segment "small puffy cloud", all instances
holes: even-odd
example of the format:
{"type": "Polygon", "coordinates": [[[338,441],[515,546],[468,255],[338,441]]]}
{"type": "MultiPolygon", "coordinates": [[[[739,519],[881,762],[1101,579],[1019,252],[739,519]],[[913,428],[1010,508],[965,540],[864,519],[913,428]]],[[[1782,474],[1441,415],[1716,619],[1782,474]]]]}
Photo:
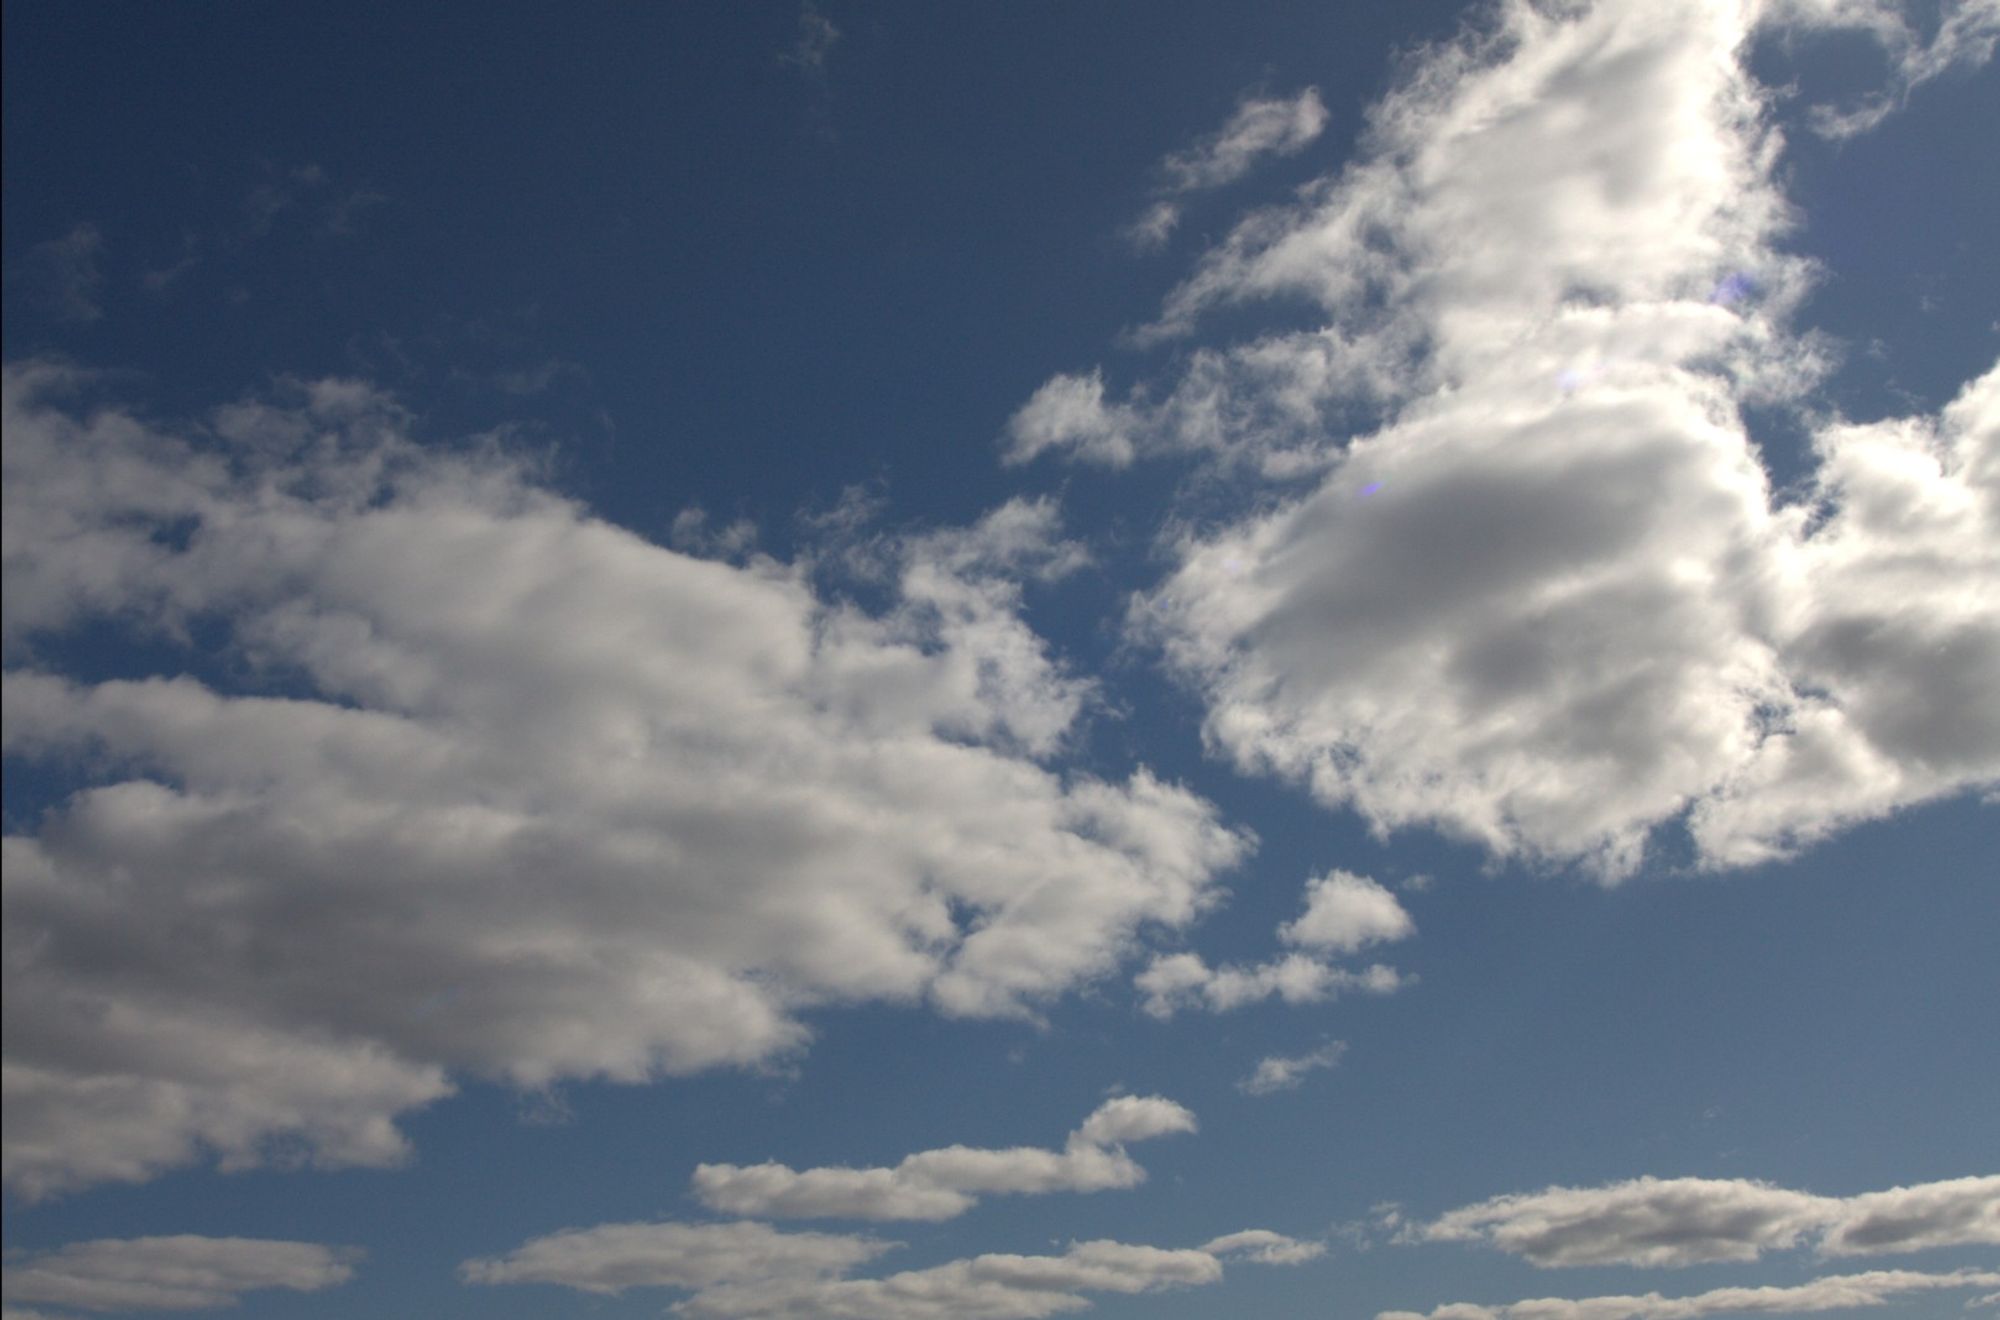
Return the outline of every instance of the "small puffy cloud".
{"type": "Polygon", "coordinates": [[[707,1208],[729,1214],[786,1218],[835,1217],[880,1220],[943,1220],[969,1210],[980,1194],[1040,1194],[1130,1188],[1143,1182],[1147,1174],[1123,1151],[1123,1144],[1196,1129],[1193,1113],[1162,1097],[1119,1096],[1105,1102],[1072,1133],[1062,1151],[1030,1147],[991,1149],[953,1146],[911,1154],[894,1167],[860,1168],[836,1166],[798,1170],[773,1162],[747,1166],[707,1162],[696,1167],[692,1182],[696,1196],[707,1208]]]}
{"type": "Polygon", "coordinates": [[[672,1312],[705,1320],[1030,1320],[1089,1308],[1088,1293],[1138,1295],[1220,1282],[1224,1259],[1276,1265],[1300,1263],[1318,1254],[1311,1245],[1265,1230],[1246,1230],[1193,1249],[1170,1249],[1104,1240],[1075,1242],[1058,1255],[985,1254],[879,1278],[847,1278],[851,1269],[895,1245],[871,1238],[780,1233],[760,1223],[613,1225],[538,1238],[502,1259],[467,1262],[460,1270],[469,1283],[544,1282],[607,1294],[644,1286],[675,1288],[692,1294],[672,1305],[672,1312]]]}
{"type": "Polygon", "coordinates": [[[1146,1013],[1165,1020],[1184,1007],[1200,1007],[1212,1012],[1224,1012],[1275,997],[1292,1004],[1321,1002],[1344,992],[1391,994],[1407,982],[1397,971],[1379,963],[1358,971],[1336,966],[1329,956],[1353,952],[1372,943],[1399,940],[1415,933],[1415,925],[1395,897],[1375,880],[1336,869],[1307,883],[1304,913],[1278,928],[1281,941],[1310,951],[1284,954],[1260,964],[1212,967],[1196,953],[1159,955],[1134,979],[1146,1013]]]}
{"type": "Polygon", "coordinates": [[[1294,1056],[1267,1056],[1259,1060],[1251,1074],[1237,1083],[1237,1089],[1253,1096],[1262,1096],[1299,1087],[1308,1073],[1334,1067],[1347,1049],[1345,1042],[1331,1041],[1313,1050],[1294,1056]]]}
{"type": "Polygon", "coordinates": [[[197,1310],[234,1306],[244,1293],[268,1288],[312,1292],[349,1282],[360,1251],[295,1241],[181,1235],[81,1242],[48,1251],[9,1254],[2,1284],[7,1301],[46,1304],[96,1311],[197,1310]]]}
{"type": "Polygon", "coordinates": [[[1286,943],[1338,953],[1351,953],[1372,943],[1397,941],[1415,933],[1414,923],[1393,894],[1373,879],[1336,869],[1307,883],[1305,913],[1280,928],[1280,936],[1286,943]]]}
{"type": "Polygon", "coordinates": [[[1842,1198],[1820,1196],[1747,1180],[1642,1178],[1593,1188],[1552,1187],[1539,1192],[1498,1197],[1450,1212],[1431,1223],[1407,1230],[1407,1240],[1480,1242],[1545,1267],[1619,1264],[1648,1267],[1675,1267],[1722,1261],[1746,1261],[1813,1241],[1822,1256],[1885,1254],[1949,1246],[2000,1245],[2000,1175],[1957,1179],[1842,1198]]]}
{"type": "Polygon", "coordinates": [[[1129,465],[1135,455],[1131,434],[1137,416],[1127,405],[1106,405],[1103,375],[1095,371],[1087,376],[1062,374],[1043,384],[1009,421],[1003,459],[1010,464],[1024,463],[1049,450],[1064,451],[1079,459],[1115,469],[1129,465]]]}
{"type": "Polygon", "coordinates": [[[798,69],[810,76],[822,76],[831,53],[842,33],[811,0],[804,0],[800,8],[795,40],[792,46],[780,56],[780,62],[798,69]]]}
{"type": "Polygon", "coordinates": [[[1690,1296],[1668,1297],[1655,1292],[1636,1296],[1603,1296],[1579,1299],[1544,1298],[1494,1306],[1465,1303],[1445,1304],[1429,1312],[1387,1311],[1378,1313],[1375,1320],[1695,1320],[1714,1315],[1803,1314],[1898,1304],[1914,1295],[1989,1285],[2000,1281],[2000,1274],[1969,1269],[1941,1274],[1901,1271],[1880,1271],[1820,1278],[1801,1285],[1721,1288],[1690,1296]]]}
{"type": "Polygon", "coordinates": [[[5,839],[5,1168],[8,1185],[30,1197],[106,1180],[136,1180],[213,1154],[228,1169],[285,1157],[327,1165],[395,1163],[407,1150],[394,1120],[474,1074],[533,1089],[571,1077],[630,1080],[771,1061],[806,1044],[805,1008],[870,1001],[929,1002],[947,1015],[1020,1015],[1121,965],[1147,927],[1184,927],[1212,902],[1214,878],[1249,849],[1204,800],[1141,769],[1117,783],[1048,768],[1090,693],[1019,617],[1021,583],[1060,576],[1082,562],[1049,501],[1012,501],[974,525],[885,542],[882,612],[821,598],[805,564],[691,558],[601,522],[500,453],[417,446],[396,403],[358,381],[303,382],[168,429],[95,395],[102,382],[68,368],[29,362],[5,373],[5,733],[7,754],[61,765],[83,783],[39,821],[5,839]],[[37,662],[44,644],[83,624],[129,630],[167,655],[164,672],[82,682],[37,662]]]}
{"type": "Polygon", "coordinates": [[[1184,1008],[1198,1008],[1217,1013],[1227,1012],[1275,997],[1288,1004],[1319,1003],[1344,993],[1391,994],[1408,983],[1395,969],[1377,963],[1356,972],[1304,954],[1288,954],[1261,964],[1211,966],[1196,953],[1158,955],[1133,981],[1144,997],[1141,1006],[1147,1014],[1165,1020],[1184,1008]]]}

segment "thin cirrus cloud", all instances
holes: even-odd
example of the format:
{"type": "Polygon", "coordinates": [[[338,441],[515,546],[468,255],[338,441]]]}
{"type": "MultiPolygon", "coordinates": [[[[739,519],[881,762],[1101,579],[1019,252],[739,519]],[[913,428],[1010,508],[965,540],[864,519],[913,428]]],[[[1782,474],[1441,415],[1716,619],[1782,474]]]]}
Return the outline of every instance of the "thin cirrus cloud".
{"type": "Polygon", "coordinates": [[[1299,1088],[1309,1073],[1335,1067],[1347,1049],[1345,1042],[1331,1041],[1303,1054],[1291,1056],[1267,1056],[1259,1060],[1252,1073],[1237,1083],[1237,1089],[1251,1096],[1264,1096],[1299,1088]]]}
{"type": "MultiPolygon", "coordinates": [[[[1240,769],[1300,783],[1327,805],[1357,808],[1377,829],[1435,826],[1502,855],[1581,864],[1610,881],[1634,872],[1661,827],[1686,828],[1701,864],[1722,869],[1781,857],[1856,822],[2000,781],[2000,602],[1975,587],[2000,573],[2000,369],[1970,381],[1942,411],[1860,424],[1831,421],[1815,393],[1834,346],[1787,327],[1815,272],[1782,246],[1797,214],[1778,187],[1779,134],[1743,56],[1761,32],[1850,25],[1879,6],[1660,6],[1626,0],[1583,7],[1501,4],[1491,28],[1429,53],[1372,113],[1362,155],[1285,205],[1254,212],[1196,262],[1137,341],[1178,341],[1214,310],[1280,300],[1318,308],[1322,324],[1182,354],[1170,379],[1112,392],[1100,370],[1054,377],[1018,410],[1003,443],[1008,462],[1053,455],[1114,467],[1169,454],[1208,464],[1249,512],[1181,524],[1167,547],[1177,566],[1133,606],[1129,625],[1206,704],[1206,740],[1240,769]],[[1813,433],[1814,468],[1791,499],[1779,499],[1742,415],[1750,404],[1794,408],[1813,433]]],[[[1984,59],[1988,45],[1965,37],[1953,60],[1984,59]]]]}
{"type": "Polygon", "coordinates": [[[501,454],[418,447],[397,404],[363,382],[318,381],[165,428],[100,395],[103,382],[65,366],[29,362],[5,376],[6,752],[91,767],[92,781],[5,843],[5,1180],[28,1198],[109,1180],[134,1181],[213,1154],[225,1170],[259,1164],[277,1136],[319,1166],[395,1164],[407,1151],[395,1118],[449,1093],[462,1074],[536,1087],[566,1078],[632,1080],[772,1060],[806,1045],[802,1008],[876,1000],[930,1003],[949,1016],[1017,1016],[1119,966],[1144,928],[1185,926],[1249,845],[1205,801],[1140,769],[1118,783],[1049,769],[1090,693],[1019,619],[1022,586],[1080,562],[1049,501],[1012,501],[976,525],[887,540],[877,554],[891,606],[878,615],[820,598],[802,568],[755,555],[739,566],[682,555],[598,521],[501,454]],[[183,672],[81,683],[40,665],[41,647],[84,624],[128,628],[178,658],[183,672]]]}
{"type": "Polygon", "coordinates": [[[944,1220],[965,1213],[982,1194],[1034,1195],[1133,1188],[1145,1181],[1146,1171],[1126,1154],[1124,1144],[1197,1130],[1195,1115],[1181,1105],[1161,1097],[1119,1096],[1105,1102],[1071,1133],[1062,1150],[1027,1147],[988,1149],[958,1145],[914,1153],[892,1167],[861,1168],[838,1166],[796,1170],[775,1161],[746,1166],[722,1163],[699,1164],[692,1177],[693,1192],[705,1207],[726,1214],[772,1218],[836,1217],[875,1220],[944,1220]]]}
{"type": "Polygon", "coordinates": [[[1200,1248],[1170,1249],[1104,1240],[1075,1242],[1059,1255],[986,1254],[877,1278],[850,1278],[851,1270],[900,1245],[866,1236],[781,1232],[753,1221],[715,1224],[617,1224],[567,1231],[528,1242],[505,1257],[467,1261],[460,1276],[474,1284],[546,1283],[614,1296],[630,1288],[671,1288],[691,1294],[672,1305],[673,1313],[710,1320],[805,1320],[809,1317],[867,1317],[871,1320],[1029,1320],[1088,1308],[1088,1293],[1136,1295],[1218,1283],[1228,1261],[1291,1266],[1317,1257],[1323,1247],[1267,1230],[1245,1230],[1216,1238],[1200,1248]]]}
{"type": "Polygon", "coordinates": [[[1539,1192],[1502,1196],[1454,1210],[1429,1223],[1404,1230],[1401,1241],[1478,1242],[1545,1267],[1616,1265],[1663,1268],[1755,1259],[1766,1253],[1811,1243],[1822,1257],[1892,1254],[1947,1247],[2000,1245],[2000,1174],[1961,1178],[1846,1197],[1826,1197],[1742,1179],[1644,1178],[1592,1188],[1552,1187],[1539,1192]]]}
{"type": "Polygon", "coordinates": [[[11,1308],[13,1303],[33,1303],[101,1311],[173,1311],[202,1310],[236,1305],[244,1293],[267,1289],[314,1292],[349,1282],[359,1251],[294,1241],[181,1235],[81,1242],[46,1251],[9,1254],[2,1287],[12,1315],[28,1314],[11,1308]]]}
{"type": "Polygon", "coordinates": [[[1316,140],[1324,130],[1329,116],[1316,88],[1309,87],[1292,97],[1245,96],[1225,124],[1187,147],[1166,156],[1160,165],[1161,195],[1126,229],[1127,237],[1141,250],[1163,246],[1181,220],[1181,196],[1230,184],[1246,176],[1264,157],[1295,155],[1316,140]]]}
{"type": "Polygon", "coordinates": [[[1212,966],[1197,953],[1158,954],[1133,980],[1146,1014],[1165,1020],[1186,1007],[1225,1012],[1275,997],[1292,1004],[1323,1002],[1344,993],[1390,994],[1409,982],[1394,969],[1379,963],[1357,971],[1335,965],[1332,956],[1352,953],[1373,944],[1404,939],[1415,933],[1415,924],[1392,893],[1373,879],[1337,869],[1307,882],[1304,913],[1279,927],[1279,940],[1302,951],[1283,954],[1261,964],[1212,966]]]}
{"type": "Polygon", "coordinates": [[[1578,1299],[1541,1298],[1500,1305],[1449,1303],[1425,1313],[1398,1310],[1377,1313],[1376,1320],[1695,1320],[1714,1315],[1802,1314],[1899,1304],[1916,1295],[1987,1286],[2000,1282],[2000,1275],[1989,1271],[1961,1270],[1942,1274],[1905,1271],[1878,1271],[1818,1278],[1801,1285],[1720,1288],[1689,1296],[1669,1297],[1659,1294],[1598,1296],[1578,1299]]]}

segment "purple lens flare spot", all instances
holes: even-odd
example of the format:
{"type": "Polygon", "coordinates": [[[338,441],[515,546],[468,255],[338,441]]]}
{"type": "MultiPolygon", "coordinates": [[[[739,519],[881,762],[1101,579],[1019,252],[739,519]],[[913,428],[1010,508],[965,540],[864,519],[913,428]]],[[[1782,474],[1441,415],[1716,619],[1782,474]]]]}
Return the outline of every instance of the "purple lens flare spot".
{"type": "Polygon", "coordinates": [[[1371,496],[1383,488],[1385,483],[1381,481],[1376,481],[1370,483],[1362,488],[1359,493],[1360,497],[1365,498],[1371,496]]]}
{"type": "Polygon", "coordinates": [[[1732,305],[1755,291],[1755,281],[1747,273],[1737,272],[1726,277],[1715,286],[1709,298],[1710,303],[1725,306],[1732,305]]]}

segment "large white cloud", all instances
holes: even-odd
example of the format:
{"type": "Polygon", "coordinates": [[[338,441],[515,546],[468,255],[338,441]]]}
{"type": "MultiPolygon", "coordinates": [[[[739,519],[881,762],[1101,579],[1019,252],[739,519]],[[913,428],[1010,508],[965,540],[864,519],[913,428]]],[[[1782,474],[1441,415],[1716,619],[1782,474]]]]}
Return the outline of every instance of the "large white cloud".
{"type": "Polygon", "coordinates": [[[625,1225],[567,1231],[531,1241],[504,1258],[468,1261],[460,1272],[469,1283],[543,1282],[610,1294],[634,1287],[672,1287],[692,1294],[671,1307],[678,1314],[717,1320],[1027,1320],[1089,1308],[1088,1293],[1141,1294],[1220,1282],[1226,1260],[1290,1266],[1317,1258],[1324,1246],[1258,1228],[1227,1234],[1198,1248],[1170,1249],[1106,1240],[1074,1242],[1059,1255],[986,1254],[877,1278],[848,1278],[851,1269],[896,1245],[869,1237],[779,1233],[760,1223],[625,1225]]]}
{"type": "Polygon", "coordinates": [[[294,1241],[181,1235],[81,1242],[43,1252],[9,1254],[3,1281],[7,1301],[42,1303],[96,1311],[201,1310],[235,1305],[243,1293],[261,1289],[316,1291],[350,1281],[359,1251],[294,1241]]]}
{"type": "Polygon", "coordinates": [[[1597,1187],[1552,1187],[1538,1192],[1501,1196],[1452,1211],[1405,1234],[1409,1240],[1481,1242],[1545,1267],[1619,1264],[1648,1267],[1676,1267],[1723,1261],[1747,1261],[1810,1241],[1825,1255],[1889,1254],[1952,1246],[2000,1245],[2000,1175],[1962,1178],[1841,1198],[1821,1196],[1742,1179],[1644,1178],[1597,1187]]]}
{"type": "Polygon", "coordinates": [[[1818,1278],[1804,1284],[1724,1287],[1677,1298],[1655,1293],[1573,1299],[1541,1298],[1494,1306],[1466,1303],[1447,1303],[1425,1314],[1407,1311],[1380,1311],[1375,1320],[1693,1320],[1716,1315],[1803,1314],[1896,1304],[1919,1294],[1987,1286],[2000,1281],[2000,1274],[1969,1269],[1940,1274],[1904,1271],[1879,1271],[1818,1278]]]}
{"type": "Polygon", "coordinates": [[[773,1161],[751,1166],[707,1162],[696,1167],[691,1183],[703,1205],[722,1213],[768,1217],[846,1217],[877,1220],[942,1220],[969,1210],[979,1194],[1037,1194],[1131,1188],[1145,1181],[1146,1171],[1124,1152],[1124,1143],[1196,1130],[1195,1115],[1175,1102],[1154,1096],[1119,1096],[1105,1102],[1073,1132],[1062,1150],[1027,1147],[988,1149],[958,1145],[914,1153],[892,1167],[862,1168],[835,1166],[796,1170],[773,1161]]]}
{"type": "Polygon", "coordinates": [[[1381,829],[1434,824],[1502,853],[1584,860],[1610,878],[1633,870],[1657,826],[1688,820],[1703,861],[1730,866],[1781,854],[1843,824],[2000,779],[2000,600],[1979,589],[2000,562],[2000,372],[1977,379],[1940,417],[1818,427],[1819,465],[1797,499],[1778,498],[1741,417],[1746,402],[1805,404],[1830,360],[1823,344],[1785,329],[1811,271],[1780,248],[1793,216],[1775,181],[1783,142],[1743,61],[1762,23],[1855,23],[1854,13],[1716,1],[1669,6],[1626,0],[1555,6],[1513,0],[1476,34],[1427,55],[1373,114],[1365,154],[1291,204],[1253,214],[1198,262],[1139,340],[1185,337],[1213,308],[1279,298],[1318,309],[1322,325],[1190,353],[1173,379],[1112,397],[1100,373],[1055,377],[1013,421],[1009,457],[1061,452],[1115,466],[1152,453],[1199,452],[1226,474],[1258,473],[1290,484],[1251,488],[1244,517],[1214,519],[1218,483],[1200,487],[1209,521],[1176,524],[1176,569],[1134,607],[1133,624],[1208,701],[1207,739],[1240,767],[1301,781],[1328,804],[1353,805],[1381,829]]]}
{"type": "Polygon", "coordinates": [[[1019,582],[1076,563],[1047,503],[1015,502],[974,527],[897,541],[886,554],[895,605],[879,616],[818,595],[801,569],[758,558],[740,566],[686,557],[594,519],[498,454],[418,449],[395,405],[361,384],[324,381],[172,431],[88,397],[98,383],[44,363],[9,368],[5,396],[6,747],[90,781],[31,829],[5,839],[6,1179],[26,1195],[150,1173],[212,1150],[229,1166],[258,1162],[275,1139],[322,1163],[387,1163],[403,1153],[393,1116],[445,1093],[456,1071],[536,1086],[567,1077],[629,1079],[772,1059],[807,1039],[798,1010],[846,1001],[927,999],[948,1014],[1018,1014],[1118,965],[1145,923],[1186,924],[1247,845],[1202,800],[1141,770],[1120,784],[1048,768],[1087,693],[1018,618],[1019,582]],[[134,630],[164,659],[158,675],[77,682],[55,662],[69,630],[85,622],[134,630]]]}

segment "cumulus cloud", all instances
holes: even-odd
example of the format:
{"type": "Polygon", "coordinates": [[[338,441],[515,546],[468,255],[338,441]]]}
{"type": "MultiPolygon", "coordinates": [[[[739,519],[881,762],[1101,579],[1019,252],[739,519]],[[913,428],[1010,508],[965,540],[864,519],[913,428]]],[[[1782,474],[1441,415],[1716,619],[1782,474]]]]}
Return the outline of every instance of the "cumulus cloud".
{"type": "Polygon", "coordinates": [[[537,1239],[500,1260],[466,1262],[461,1275],[474,1283],[545,1282],[611,1294],[636,1286],[674,1287],[693,1294],[673,1305],[673,1313],[713,1320],[1027,1320],[1088,1308],[1087,1293],[1142,1294],[1221,1281],[1224,1259],[1279,1265],[1303,1263],[1319,1254],[1315,1247],[1264,1229],[1234,1233],[1195,1249],[1168,1249],[1104,1240],[1075,1242],[1059,1255],[986,1254],[880,1278],[846,1278],[850,1269],[895,1245],[877,1239],[818,1234],[783,1234],[754,1222],[716,1225],[613,1225],[537,1239]]]}
{"type": "Polygon", "coordinates": [[[1177,197],[1230,184],[1247,175],[1262,157],[1295,155],[1320,136],[1329,118],[1316,88],[1309,87],[1292,97],[1245,97],[1224,125],[1184,149],[1170,154],[1161,162],[1162,194],[1126,231],[1136,247],[1153,248],[1164,244],[1178,224],[1181,212],[1177,197]]]}
{"type": "Polygon", "coordinates": [[[1375,880],[1336,869],[1307,883],[1305,913],[1278,928],[1281,941],[1310,951],[1284,954],[1259,964],[1212,967],[1196,953],[1158,954],[1133,981],[1144,997],[1141,1006],[1150,1015],[1164,1019],[1189,1006],[1221,1013],[1274,997],[1293,1004],[1321,1002],[1346,992],[1389,994],[1406,984],[1405,978],[1387,965],[1375,964],[1358,971],[1337,966],[1330,958],[1380,942],[1399,940],[1415,933],[1415,925],[1396,898],[1375,880]]]}
{"type": "Polygon", "coordinates": [[[1251,1074],[1237,1083],[1237,1089],[1253,1096],[1262,1096],[1299,1087],[1308,1073],[1334,1067],[1348,1048],[1343,1041],[1331,1041],[1313,1050],[1294,1056],[1267,1056],[1259,1060],[1251,1074]]]}
{"type": "Polygon", "coordinates": [[[538,1087],[569,1076],[628,1080],[771,1060],[807,1041],[800,1010],[852,1001],[929,1001],[946,1014],[1018,1015],[1118,966],[1144,926],[1185,926],[1248,845],[1203,800],[1142,770],[1112,783],[1046,767],[1088,693],[1017,616],[1020,584],[1075,565],[1050,504],[1018,501],[970,528],[910,537],[889,549],[890,606],[876,614],[819,594],[804,568],[754,555],[738,566],[678,554],[595,519],[502,454],[417,447],[396,404],[359,382],[304,383],[172,429],[147,422],[70,369],[32,362],[8,368],[5,386],[5,734],[8,755],[43,760],[86,782],[27,831],[5,838],[6,1181],[29,1197],[105,1179],[138,1179],[211,1151],[232,1168],[279,1156],[328,1164],[389,1164],[404,1154],[394,1116],[446,1093],[459,1072],[538,1087]],[[43,661],[48,645],[82,623],[134,630],[167,670],[79,682],[43,661]]]}
{"type": "Polygon", "coordinates": [[[1792,499],[1777,498],[1741,415],[1746,404],[1784,402],[1806,409],[1830,359],[1825,344],[1787,328],[1814,272],[1780,246],[1797,217],[1776,184],[1783,139],[1742,57],[1769,23],[1832,23],[1810,7],[1704,4],[1666,9],[1630,0],[1547,7],[1515,0],[1468,37],[1429,52],[1373,113],[1361,156],[1287,205],[1252,213],[1198,261],[1136,338],[1147,344],[1186,337],[1214,310],[1276,300],[1313,309],[1321,324],[1185,354],[1168,380],[1113,393],[1098,372],[1055,377],[1015,417],[1005,452],[1016,461],[1050,453],[1117,467],[1154,454],[1195,454],[1240,483],[1204,483],[1202,520],[1173,523],[1174,571],[1135,604],[1130,624],[1207,703],[1206,740],[1241,769],[1300,782],[1327,804],[1357,808],[1379,830],[1433,825],[1503,854],[1583,863],[1610,880],[1636,869],[1656,828],[1688,824],[1703,863],[1727,867],[1779,856],[1846,825],[2000,778],[2000,604],[1973,588],[2000,565],[2000,371],[1978,378],[1936,416],[1817,425],[1818,467],[1792,499]],[[1218,492],[1233,491],[1248,513],[1215,515],[1218,492]]]}
{"type": "Polygon", "coordinates": [[[4,1294],[8,1301],[48,1304],[97,1311],[199,1310],[236,1305],[245,1292],[271,1288],[311,1292],[349,1282],[360,1252],[304,1242],[182,1235],[75,1243],[50,1251],[9,1254],[4,1276],[4,1294]]]}
{"type": "Polygon", "coordinates": [[[1666,1297],[1656,1292],[1635,1296],[1603,1296],[1580,1299],[1542,1298],[1495,1306],[1466,1303],[1445,1304],[1426,1314],[1408,1311],[1380,1311],[1375,1320],[1693,1320],[1712,1315],[1799,1314],[1894,1304],[1916,1294],[1989,1285],[2000,1280],[2000,1274],[1970,1270],[1939,1274],[1889,1270],[1820,1278],[1801,1285],[1721,1288],[1690,1296],[1666,1297]]]}
{"type": "Polygon", "coordinates": [[[1754,1260],[1767,1251],[1789,1249],[1811,1240],[1823,1256],[1899,1253],[1947,1246],[2000,1245],[2000,1176],[1969,1177],[1842,1198],[1820,1196],[1747,1180],[1644,1178],[1592,1188],[1552,1187],[1539,1192],[1502,1196],[1452,1211],[1432,1222],[1406,1231],[1406,1240],[1480,1242],[1545,1267],[1608,1265],[1675,1267],[1715,1262],[1754,1260]]]}
{"type": "Polygon", "coordinates": [[[692,1175],[695,1194],[707,1208],[729,1214],[772,1217],[840,1217],[876,1220],[940,1220],[955,1217],[971,1207],[979,1194],[1037,1194],[1131,1188],[1145,1181],[1146,1171],[1124,1153],[1123,1144],[1197,1130],[1195,1116],[1182,1106],[1160,1097],[1118,1096],[1102,1104],[1070,1136],[1062,1151],[1030,1147],[987,1149],[958,1145],[914,1153],[892,1167],[862,1168],[836,1166],[796,1170],[773,1161],[751,1166],[701,1163],[692,1175]]]}

